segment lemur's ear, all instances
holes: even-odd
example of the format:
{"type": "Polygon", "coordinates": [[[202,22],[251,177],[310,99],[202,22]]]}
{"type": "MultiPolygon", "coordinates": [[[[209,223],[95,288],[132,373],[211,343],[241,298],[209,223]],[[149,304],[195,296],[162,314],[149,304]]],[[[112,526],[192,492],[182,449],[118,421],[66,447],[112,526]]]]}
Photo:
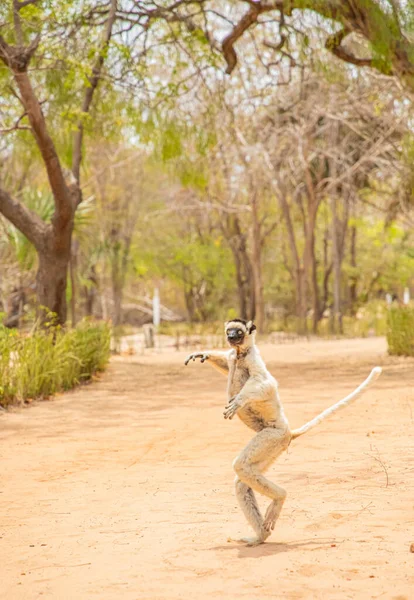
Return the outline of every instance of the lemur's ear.
{"type": "Polygon", "coordinates": [[[257,329],[253,321],[249,321],[246,325],[249,335],[250,334],[257,329]]]}

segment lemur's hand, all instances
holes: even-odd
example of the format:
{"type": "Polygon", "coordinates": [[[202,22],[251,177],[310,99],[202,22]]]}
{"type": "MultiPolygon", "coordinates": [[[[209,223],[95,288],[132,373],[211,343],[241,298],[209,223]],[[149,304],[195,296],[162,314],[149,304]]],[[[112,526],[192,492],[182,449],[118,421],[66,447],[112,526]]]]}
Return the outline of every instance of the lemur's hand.
{"type": "Polygon", "coordinates": [[[229,419],[231,420],[241,406],[239,402],[237,400],[237,396],[234,396],[229,400],[227,406],[226,404],[224,412],[223,414],[225,419],[229,419]]]}
{"type": "Polygon", "coordinates": [[[191,353],[186,359],[184,364],[187,365],[191,360],[194,361],[198,358],[200,358],[202,363],[209,359],[209,355],[204,353],[191,353]]]}

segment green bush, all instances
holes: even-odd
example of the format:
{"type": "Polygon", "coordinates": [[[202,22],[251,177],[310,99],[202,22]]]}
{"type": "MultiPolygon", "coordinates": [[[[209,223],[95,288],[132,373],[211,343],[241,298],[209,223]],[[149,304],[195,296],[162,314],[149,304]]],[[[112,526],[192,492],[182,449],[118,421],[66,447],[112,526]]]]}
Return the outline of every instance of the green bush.
{"type": "Polygon", "coordinates": [[[397,355],[414,356],[414,306],[406,307],[393,307],[389,309],[387,321],[387,332],[388,352],[392,355],[397,355]]]}
{"type": "Polygon", "coordinates": [[[45,398],[57,392],[70,389],[78,384],[88,380],[94,373],[104,369],[109,359],[110,349],[110,327],[105,323],[84,321],[75,329],[66,331],[59,328],[53,328],[46,330],[39,330],[28,336],[13,330],[0,327],[0,405],[4,406],[12,402],[38,398],[45,398]]]}

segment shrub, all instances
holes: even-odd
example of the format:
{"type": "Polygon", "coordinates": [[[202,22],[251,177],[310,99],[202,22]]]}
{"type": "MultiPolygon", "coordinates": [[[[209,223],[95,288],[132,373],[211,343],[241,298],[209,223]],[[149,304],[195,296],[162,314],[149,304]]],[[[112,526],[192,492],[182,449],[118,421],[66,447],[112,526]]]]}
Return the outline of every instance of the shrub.
{"type": "Polygon", "coordinates": [[[91,378],[94,373],[104,369],[109,359],[110,329],[107,324],[84,321],[75,329],[66,331],[59,328],[53,328],[46,330],[37,330],[33,334],[26,336],[18,332],[0,327],[0,405],[6,405],[12,402],[38,398],[45,398],[57,392],[69,389],[91,378]]]}
{"type": "Polygon", "coordinates": [[[399,355],[414,356],[414,306],[408,307],[393,307],[389,309],[387,321],[387,331],[388,353],[394,355],[399,355]]]}

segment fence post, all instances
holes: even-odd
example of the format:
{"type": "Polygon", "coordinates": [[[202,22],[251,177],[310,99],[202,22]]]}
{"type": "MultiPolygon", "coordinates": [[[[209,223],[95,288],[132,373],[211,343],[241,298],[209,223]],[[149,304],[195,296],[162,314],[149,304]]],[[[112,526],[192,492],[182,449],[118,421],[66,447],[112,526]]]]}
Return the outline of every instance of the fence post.
{"type": "Polygon", "coordinates": [[[153,324],[145,324],[144,323],[143,328],[145,347],[148,348],[154,348],[154,328],[153,324]]]}

